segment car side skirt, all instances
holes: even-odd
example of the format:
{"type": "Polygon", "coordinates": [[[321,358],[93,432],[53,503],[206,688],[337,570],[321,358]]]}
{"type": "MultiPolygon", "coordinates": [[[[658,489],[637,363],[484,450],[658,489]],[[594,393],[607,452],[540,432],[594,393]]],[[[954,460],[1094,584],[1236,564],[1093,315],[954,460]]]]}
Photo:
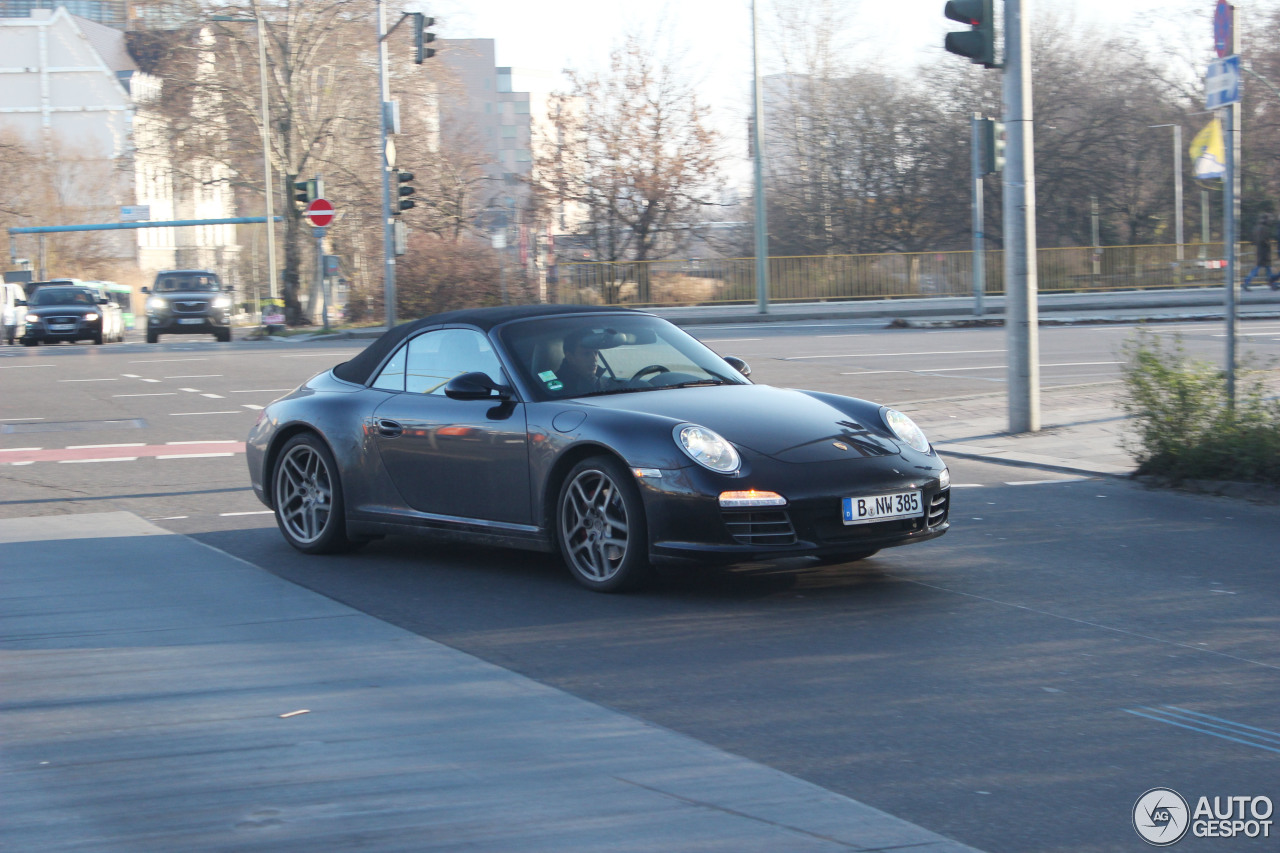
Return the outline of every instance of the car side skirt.
{"type": "Polygon", "coordinates": [[[551,536],[544,529],[532,526],[428,514],[397,508],[395,512],[386,514],[361,512],[358,516],[350,513],[347,519],[348,536],[358,537],[392,535],[409,535],[429,538],[438,541],[488,545],[551,553],[557,550],[551,536]]]}

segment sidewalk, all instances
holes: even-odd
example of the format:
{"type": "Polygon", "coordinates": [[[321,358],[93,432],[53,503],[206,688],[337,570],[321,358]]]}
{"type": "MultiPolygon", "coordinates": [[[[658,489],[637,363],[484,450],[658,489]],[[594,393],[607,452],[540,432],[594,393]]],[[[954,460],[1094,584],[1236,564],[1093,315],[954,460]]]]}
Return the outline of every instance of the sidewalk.
{"type": "Polygon", "coordinates": [[[0,520],[0,728],[5,734],[0,759],[0,849],[54,851],[296,850],[579,851],[709,851],[774,853],[911,849],[920,853],[962,853],[969,848],[792,776],[585,701],[379,621],[183,536],[168,533],[128,512],[0,520]]]}

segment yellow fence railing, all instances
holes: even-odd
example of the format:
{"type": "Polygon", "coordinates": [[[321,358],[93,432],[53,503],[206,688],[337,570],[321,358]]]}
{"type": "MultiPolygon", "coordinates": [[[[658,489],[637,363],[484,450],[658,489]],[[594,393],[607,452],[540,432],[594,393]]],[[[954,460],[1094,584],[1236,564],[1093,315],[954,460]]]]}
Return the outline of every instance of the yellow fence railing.
{"type": "MultiPolygon", "coordinates": [[[[916,298],[949,296],[960,297],[973,295],[972,251],[769,257],[769,301],[780,302],[916,298]]],[[[677,305],[743,303],[756,301],[755,258],[663,260],[640,262],[574,262],[559,264],[557,282],[547,284],[548,300],[572,304],[677,305]]],[[[1037,250],[1037,279],[1039,292],[1075,292],[1203,286],[1222,282],[1222,243],[1184,244],[1181,261],[1176,244],[1160,245],[1054,248],[1037,250]]],[[[1003,251],[985,251],[985,294],[999,295],[1004,292],[1003,251]]],[[[1237,270],[1250,261],[1242,255],[1237,270]]]]}

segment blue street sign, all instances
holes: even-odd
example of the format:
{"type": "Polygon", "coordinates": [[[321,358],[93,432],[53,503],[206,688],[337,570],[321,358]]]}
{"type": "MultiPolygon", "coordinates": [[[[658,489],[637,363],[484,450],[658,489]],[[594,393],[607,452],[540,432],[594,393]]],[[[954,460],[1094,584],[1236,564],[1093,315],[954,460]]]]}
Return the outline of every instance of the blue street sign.
{"type": "Polygon", "coordinates": [[[1241,97],[1241,81],[1239,56],[1233,55],[1209,64],[1206,76],[1206,109],[1211,110],[1239,102],[1241,97]]]}

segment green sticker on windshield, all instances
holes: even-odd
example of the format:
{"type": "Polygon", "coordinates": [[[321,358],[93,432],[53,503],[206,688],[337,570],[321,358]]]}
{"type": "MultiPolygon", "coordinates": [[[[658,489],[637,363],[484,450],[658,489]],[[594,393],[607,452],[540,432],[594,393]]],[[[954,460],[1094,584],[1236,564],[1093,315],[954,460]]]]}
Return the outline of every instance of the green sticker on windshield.
{"type": "Polygon", "coordinates": [[[558,379],[554,371],[549,370],[538,373],[538,377],[545,383],[549,390],[556,391],[560,390],[564,387],[562,382],[558,379]]]}

